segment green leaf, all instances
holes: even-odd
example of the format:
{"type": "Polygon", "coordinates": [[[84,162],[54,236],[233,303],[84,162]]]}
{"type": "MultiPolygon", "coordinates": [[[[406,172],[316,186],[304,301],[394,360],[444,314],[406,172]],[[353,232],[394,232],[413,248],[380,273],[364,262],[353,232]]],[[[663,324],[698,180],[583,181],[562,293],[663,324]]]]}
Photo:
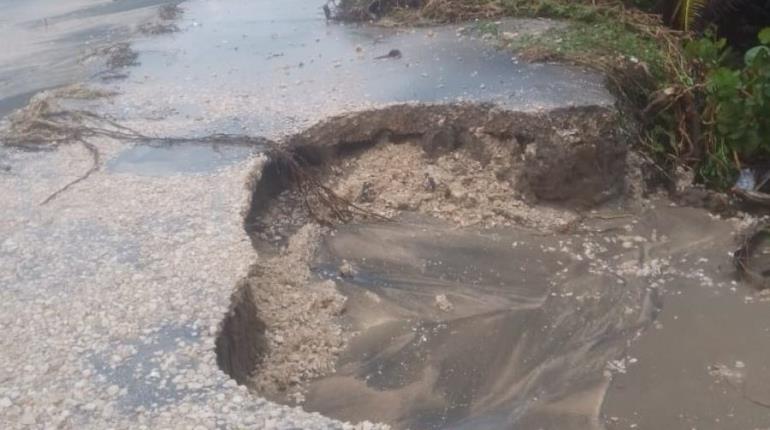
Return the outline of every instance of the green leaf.
{"type": "Polygon", "coordinates": [[[685,31],[690,31],[696,19],[707,6],[707,0],[678,0],[677,3],[677,17],[676,17],[679,28],[685,31]]]}
{"type": "Polygon", "coordinates": [[[741,84],[740,75],[738,71],[734,71],[727,68],[722,67],[713,71],[710,75],[707,84],[708,90],[719,98],[730,99],[736,94],[741,84]]]}
{"type": "Polygon", "coordinates": [[[746,65],[750,67],[757,61],[763,59],[770,58],[770,49],[766,46],[757,46],[748,50],[745,55],[745,61],[746,65]]]}
{"type": "Polygon", "coordinates": [[[766,28],[765,28],[759,32],[758,37],[760,42],[764,45],[770,45],[770,27],[766,28]]]}

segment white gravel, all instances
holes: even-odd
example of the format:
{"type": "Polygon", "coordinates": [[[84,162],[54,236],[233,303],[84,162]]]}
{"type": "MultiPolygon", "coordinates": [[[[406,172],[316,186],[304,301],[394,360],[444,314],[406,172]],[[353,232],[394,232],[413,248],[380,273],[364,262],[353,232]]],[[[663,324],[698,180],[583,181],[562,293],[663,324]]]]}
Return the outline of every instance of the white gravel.
{"type": "MultiPolygon", "coordinates": [[[[47,153],[26,153],[0,148],[0,159],[12,169],[0,174],[1,215],[0,224],[0,424],[2,429],[31,428],[173,428],[206,429],[210,428],[299,429],[355,428],[349,425],[251,396],[218,369],[213,348],[218,325],[229,304],[230,291],[257,257],[243,229],[241,211],[248,196],[243,184],[258,157],[203,175],[140,176],[108,173],[103,169],[43,207],[39,202],[86,169],[91,161],[86,151],[75,144],[47,153]]],[[[97,143],[107,160],[125,146],[104,141],[97,143]]]]}

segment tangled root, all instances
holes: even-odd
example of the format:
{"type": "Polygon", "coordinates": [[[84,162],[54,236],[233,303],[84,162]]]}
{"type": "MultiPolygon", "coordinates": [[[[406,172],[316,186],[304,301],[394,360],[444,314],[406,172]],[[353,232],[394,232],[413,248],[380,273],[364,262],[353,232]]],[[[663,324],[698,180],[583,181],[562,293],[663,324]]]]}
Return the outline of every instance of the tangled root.
{"type": "Polygon", "coordinates": [[[374,212],[360,207],[349,200],[340,196],[328,187],[321,183],[313,167],[308,166],[292,149],[275,148],[269,153],[269,158],[281,165],[284,170],[289,182],[301,196],[305,207],[309,215],[320,225],[331,225],[335,223],[347,223],[359,219],[372,219],[382,221],[389,221],[390,219],[374,212]]]}
{"type": "Polygon", "coordinates": [[[49,92],[34,98],[26,107],[10,116],[8,125],[0,135],[0,144],[35,151],[56,149],[61,144],[81,143],[92,156],[92,164],[86,172],[49,196],[40,205],[45,205],[98,170],[101,157],[97,147],[88,140],[95,137],[104,137],[124,141],[141,141],[162,144],[189,143],[216,143],[258,145],[267,146],[272,157],[282,161],[288,169],[290,180],[304,197],[308,211],[319,223],[348,222],[357,217],[386,219],[366,210],[339,196],[319,181],[311,172],[311,168],[302,163],[292,150],[281,148],[265,139],[248,136],[217,134],[194,138],[156,137],[146,135],[103,116],[83,110],[72,110],[61,106],[58,100],[67,99],[85,100],[106,97],[113,94],[78,86],[72,86],[49,92]]]}

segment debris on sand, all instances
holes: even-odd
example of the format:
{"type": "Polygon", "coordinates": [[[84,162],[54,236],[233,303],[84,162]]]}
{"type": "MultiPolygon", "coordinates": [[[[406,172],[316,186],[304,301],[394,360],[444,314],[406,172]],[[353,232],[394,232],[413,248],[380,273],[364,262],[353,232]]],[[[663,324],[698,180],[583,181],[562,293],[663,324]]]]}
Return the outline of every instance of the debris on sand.
{"type": "Polygon", "coordinates": [[[49,196],[40,204],[46,204],[76,184],[86,179],[99,168],[100,156],[98,149],[85,139],[97,135],[120,138],[137,136],[135,132],[110,120],[86,111],[65,108],[60,104],[60,100],[86,100],[112,96],[112,93],[92,89],[79,85],[74,85],[55,90],[44,92],[35,96],[26,107],[15,112],[9,117],[7,125],[0,136],[0,143],[29,150],[49,150],[61,144],[78,142],[87,150],[92,158],[92,165],[86,172],[49,196]]]}
{"type": "Polygon", "coordinates": [[[575,221],[579,215],[570,211],[541,207],[535,208],[528,204],[516,187],[515,164],[520,155],[508,145],[490,138],[482,148],[460,150],[433,157],[418,143],[383,143],[356,157],[344,160],[331,179],[333,190],[339,195],[354,202],[362,208],[392,218],[405,211],[419,212],[452,222],[460,226],[480,225],[488,227],[518,224],[541,229],[559,229],[575,221]]]}
{"type": "Polygon", "coordinates": [[[183,9],[179,5],[175,4],[167,4],[160,7],[158,14],[159,18],[163,20],[174,20],[178,18],[183,13],[183,9]]]}
{"type": "Polygon", "coordinates": [[[151,22],[149,23],[145,23],[139,26],[139,30],[142,34],[149,35],[154,35],[167,34],[177,32],[180,30],[178,26],[172,23],[151,22]]]}
{"type": "Polygon", "coordinates": [[[740,276],[753,286],[760,290],[765,290],[770,289],[770,269],[767,265],[766,257],[762,258],[768,254],[768,241],[770,238],[770,225],[763,224],[754,227],[746,233],[739,249],[733,253],[733,258],[734,264],[740,276]]]}
{"type": "Polygon", "coordinates": [[[139,26],[139,32],[146,35],[155,35],[172,33],[177,32],[180,30],[176,24],[172,22],[180,17],[183,11],[177,4],[168,4],[160,7],[158,11],[158,18],[156,21],[145,23],[139,26]]]}
{"type": "Polygon", "coordinates": [[[4,128],[0,140],[4,145],[22,147],[29,149],[49,149],[45,147],[75,141],[96,134],[97,130],[120,133],[126,129],[104,118],[100,118],[89,112],[65,108],[61,102],[65,100],[88,100],[112,96],[113,93],[94,89],[79,85],[73,85],[55,90],[47,91],[41,93],[32,98],[28,105],[10,115],[8,119],[8,126],[4,128]],[[113,130],[107,130],[112,126],[113,130]]]}
{"type": "Polygon", "coordinates": [[[427,18],[445,22],[471,21],[475,19],[487,19],[500,16],[504,11],[503,7],[497,2],[492,1],[484,2],[461,0],[341,0],[329,14],[334,19],[345,21],[360,21],[377,20],[392,12],[397,11],[402,14],[407,12],[427,18]]]}
{"type": "Polygon", "coordinates": [[[453,310],[454,306],[449,300],[445,294],[440,294],[435,296],[435,304],[438,309],[444,312],[449,312],[453,310]]]}
{"type": "Polygon", "coordinates": [[[339,269],[339,273],[341,277],[346,278],[352,278],[355,276],[356,272],[354,268],[347,260],[343,260],[341,265],[339,269]]]}
{"type": "Polygon", "coordinates": [[[138,60],[139,54],[131,48],[130,43],[123,42],[111,46],[99,49],[94,54],[94,55],[106,57],[106,64],[109,69],[113,70],[130,66],[135,66],[139,64],[138,60]]]}
{"type": "Polygon", "coordinates": [[[375,60],[384,59],[399,59],[403,56],[402,55],[401,51],[397,49],[391,49],[387,54],[379,56],[374,58],[375,60]]]}

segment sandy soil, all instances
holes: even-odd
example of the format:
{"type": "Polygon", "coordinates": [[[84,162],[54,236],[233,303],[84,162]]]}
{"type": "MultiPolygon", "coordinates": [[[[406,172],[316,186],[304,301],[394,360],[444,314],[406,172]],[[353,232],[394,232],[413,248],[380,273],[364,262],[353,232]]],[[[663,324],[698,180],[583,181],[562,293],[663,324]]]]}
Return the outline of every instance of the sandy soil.
{"type": "Polygon", "coordinates": [[[353,158],[344,160],[331,179],[338,194],[366,209],[391,218],[404,211],[418,212],[451,222],[461,227],[476,226],[487,227],[521,225],[541,230],[563,229],[579,217],[574,211],[529,205],[516,189],[516,169],[521,160],[521,155],[515,147],[487,136],[484,146],[474,153],[467,149],[431,157],[420,145],[413,142],[399,144],[384,143],[353,158]]]}
{"type": "Polygon", "coordinates": [[[344,333],[336,318],[343,312],[346,299],[337,290],[334,281],[313,281],[308,265],[315,254],[322,230],[317,224],[307,223],[289,241],[288,245],[280,254],[255,266],[247,281],[248,287],[253,289],[256,304],[260,317],[267,326],[266,335],[269,351],[264,360],[254,372],[251,382],[258,392],[266,396],[285,395],[299,403],[303,399],[301,382],[333,372],[337,355],[344,345],[349,334],[344,333]]]}

